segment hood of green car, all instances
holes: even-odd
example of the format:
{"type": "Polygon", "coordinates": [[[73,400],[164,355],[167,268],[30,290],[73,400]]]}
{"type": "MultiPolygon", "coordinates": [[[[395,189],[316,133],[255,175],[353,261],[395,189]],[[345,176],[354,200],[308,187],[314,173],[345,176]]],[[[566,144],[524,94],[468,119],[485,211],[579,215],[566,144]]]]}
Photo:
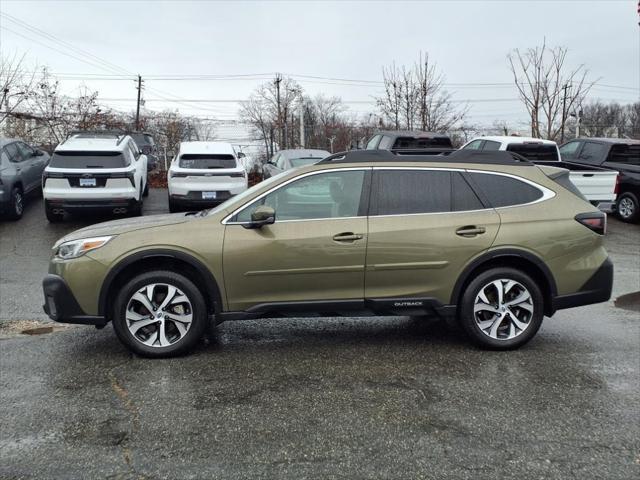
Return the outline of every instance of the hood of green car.
{"type": "Polygon", "coordinates": [[[121,234],[145,228],[170,225],[187,222],[196,217],[192,214],[180,213],[175,214],[153,215],[149,216],[128,218],[105,222],[89,226],[75,231],[58,240],[57,244],[73,240],[91,237],[95,237],[121,234]]]}

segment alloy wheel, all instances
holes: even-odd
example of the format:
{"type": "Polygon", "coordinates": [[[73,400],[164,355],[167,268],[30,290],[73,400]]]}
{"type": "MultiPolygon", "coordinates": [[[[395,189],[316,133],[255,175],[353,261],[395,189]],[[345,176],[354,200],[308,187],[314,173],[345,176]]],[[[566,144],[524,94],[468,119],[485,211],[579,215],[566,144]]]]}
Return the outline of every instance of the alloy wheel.
{"type": "Polygon", "coordinates": [[[138,342],[151,347],[167,347],[181,341],[186,335],[193,321],[193,310],[191,302],[187,296],[175,286],[165,283],[152,283],[137,290],[129,299],[126,309],[126,324],[130,333],[138,342]]]}
{"type": "Polygon", "coordinates": [[[474,319],[478,327],[483,333],[491,338],[499,340],[510,340],[522,334],[530,326],[534,311],[533,299],[529,291],[519,282],[509,279],[499,279],[491,282],[482,287],[476,296],[474,303],[474,319]]]}
{"type": "Polygon", "coordinates": [[[625,197],[620,200],[618,207],[618,211],[621,217],[626,219],[631,217],[634,213],[635,207],[633,200],[631,198],[625,197]]]}
{"type": "Polygon", "coordinates": [[[22,193],[18,190],[16,190],[14,197],[14,204],[15,214],[18,216],[22,215],[24,206],[23,205],[23,198],[22,193]]]}

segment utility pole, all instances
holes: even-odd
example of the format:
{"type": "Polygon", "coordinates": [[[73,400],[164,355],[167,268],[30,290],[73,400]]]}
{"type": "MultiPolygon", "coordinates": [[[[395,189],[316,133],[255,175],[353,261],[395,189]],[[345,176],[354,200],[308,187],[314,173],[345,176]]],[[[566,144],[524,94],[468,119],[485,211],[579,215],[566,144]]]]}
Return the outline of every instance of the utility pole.
{"type": "Polygon", "coordinates": [[[283,149],[282,134],[282,120],[280,98],[280,85],[282,78],[278,72],[274,81],[276,88],[277,113],[278,117],[278,135],[279,149],[283,149]]]}
{"type": "Polygon", "coordinates": [[[305,143],[304,120],[304,103],[302,94],[300,93],[299,119],[300,123],[300,148],[305,148],[305,143]]]}
{"type": "Polygon", "coordinates": [[[562,109],[562,113],[561,134],[560,143],[564,143],[565,124],[566,122],[566,103],[568,84],[565,84],[563,88],[564,92],[562,109]]]}
{"type": "Polygon", "coordinates": [[[139,115],[140,113],[141,95],[142,85],[142,80],[140,75],[138,75],[137,86],[137,103],[136,114],[135,125],[136,131],[139,131],[140,129],[139,115]]]}

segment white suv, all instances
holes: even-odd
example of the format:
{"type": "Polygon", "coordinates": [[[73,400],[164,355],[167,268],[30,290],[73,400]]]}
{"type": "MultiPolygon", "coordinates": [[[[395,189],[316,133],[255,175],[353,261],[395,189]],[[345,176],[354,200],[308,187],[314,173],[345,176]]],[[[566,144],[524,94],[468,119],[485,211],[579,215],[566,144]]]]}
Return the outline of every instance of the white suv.
{"type": "Polygon", "coordinates": [[[194,207],[212,207],[246,190],[248,185],[247,172],[240,159],[240,155],[234,149],[230,143],[220,142],[182,142],[178,152],[171,164],[168,174],[169,208],[171,212],[194,207]]]}
{"type": "Polygon", "coordinates": [[[62,220],[65,212],[74,212],[92,210],[101,210],[116,214],[125,214],[140,215],[144,196],[148,195],[147,174],[147,157],[140,152],[136,144],[130,136],[120,133],[98,132],[76,132],[56,147],[49,163],[43,173],[43,195],[47,219],[51,222],[58,222],[62,220]]]}

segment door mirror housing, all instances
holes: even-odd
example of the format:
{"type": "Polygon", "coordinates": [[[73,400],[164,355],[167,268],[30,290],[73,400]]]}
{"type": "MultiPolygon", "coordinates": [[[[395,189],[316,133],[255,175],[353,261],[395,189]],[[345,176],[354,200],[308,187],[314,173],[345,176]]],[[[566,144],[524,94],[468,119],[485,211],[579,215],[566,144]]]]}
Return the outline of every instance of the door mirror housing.
{"type": "Polygon", "coordinates": [[[247,156],[242,152],[238,152],[237,155],[237,156],[239,159],[244,158],[247,156]]]}
{"type": "Polygon", "coordinates": [[[44,152],[42,150],[36,149],[34,152],[33,156],[43,156],[44,154],[44,152]]]}
{"type": "Polygon", "coordinates": [[[275,210],[271,207],[264,205],[257,207],[251,214],[251,221],[247,224],[243,225],[247,228],[251,229],[260,228],[263,226],[275,223],[276,214],[275,210]]]}

